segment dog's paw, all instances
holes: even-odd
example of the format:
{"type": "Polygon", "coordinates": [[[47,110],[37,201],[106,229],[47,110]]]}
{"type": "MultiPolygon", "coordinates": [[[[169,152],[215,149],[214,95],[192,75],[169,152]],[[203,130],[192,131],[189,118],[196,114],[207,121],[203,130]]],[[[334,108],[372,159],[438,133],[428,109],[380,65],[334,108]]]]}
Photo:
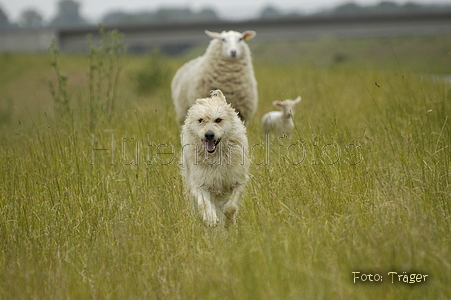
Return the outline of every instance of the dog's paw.
{"type": "Polygon", "coordinates": [[[223,212],[226,218],[226,225],[231,225],[235,223],[235,216],[238,210],[238,208],[236,205],[232,204],[230,202],[226,204],[223,209],[223,212]]]}
{"type": "Polygon", "coordinates": [[[208,209],[203,212],[202,217],[204,224],[208,227],[212,227],[212,228],[216,227],[219,221],[215,209],[211,208],[212,209],[208,209]]]}

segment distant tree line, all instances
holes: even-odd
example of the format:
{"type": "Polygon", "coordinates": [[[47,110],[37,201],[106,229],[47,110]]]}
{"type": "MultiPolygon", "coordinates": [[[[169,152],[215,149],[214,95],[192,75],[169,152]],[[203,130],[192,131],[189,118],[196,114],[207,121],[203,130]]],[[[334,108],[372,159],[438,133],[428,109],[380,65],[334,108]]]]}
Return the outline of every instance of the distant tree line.
{"type": "Polygon", "coordinates": [[[9,22],[8,18],[2,8],[0,6],[0,28],[14,28],[18,27],[29,28],[36,28],[49,26],[52,27],[72,27],[90,24],[80,14],[80,3],[73,0],[60,0],[58,3],[58,8],[56,16],[48,22],[45,22],[43,17],[37,10],[30,8],[24,9],[21,14],[17,23],[9,22]]]}
{"type": "MultiPolygon", "coordinates": [[[[125,25],[173,22],[182,22],[211,21],[220,20],[219,16],[213,9],[205,8],[198,12],[194,12],[188,8],[162,8],[154,11],[135,13],[130,13],[119,11],[106,13],[100,22],[106,25],[125,25]]],[[[27,8],[23,10],[17,22],[11,22],[0,6],[0,28],[15,28],[19,27],[28,28],[51,27],[63,28],[66,27],[76,27],[91,24],[80,13],[80,3],[74,0],[59,0],[58,7],[56,15],[49,21],[45,21],[41,14],[36,10],[31,8],[27,8]]],[[[331,9],[315,13],[317,15],[352,14],[390,13],[419,11],[451,9],[450,5],[445,6],[433,5],[425,5],[412,2],[408,2],[404,4],[399,4],[389,1],[382,1],[377,4],[369,6],[358,5],[354,2],[348,2],[331,9]]],[[[257,18],[264,19],[268,19],[294,17],[299,17],[303,13],[295,12],[285,12],[272,5],[268,5],[262,9],[257,18]]]]}
{"type": "MultiPolygon", "coordinates": [[[[357,4],[353,2],[348,2],[338,6],[333,9],[329,11],[323,12],[323,14],[360,14],[364,13],[368,14],[375,13],[385,13],[408,12],[422,11],[433,10],[437,10],[443,7],[436,5],[425,5],[412,2],[407,2],[403,4],[398,4],[394,2],[388,1],[382,1],[372,6],[365,6],[357,4]]],[[[451,9],[451,6],[444,6],[443,8],[451,9]]]]}

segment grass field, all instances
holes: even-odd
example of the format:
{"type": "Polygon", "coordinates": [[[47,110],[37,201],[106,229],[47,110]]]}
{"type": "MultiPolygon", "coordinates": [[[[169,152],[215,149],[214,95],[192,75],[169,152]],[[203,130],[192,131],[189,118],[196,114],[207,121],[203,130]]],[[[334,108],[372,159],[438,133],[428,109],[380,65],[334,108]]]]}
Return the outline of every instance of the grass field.
{"type": "Polygon", "coordinates": [[[190,203],[184,198],[178,163],[181,145],[169,88],[171,77],[181,64],[203,51],[205,44],[182,57],[169,58],[158,55],[120,57],[98,48],[89,56],[0,54],[0,299],[451,299],[451,85],[438,76],[451,73],[451,40],[449,36],[368,40],[318,40],[272,44],[258,43],[258,36],[251,44],[260,98],[258,112],[248,128],[252,159],[251,177],[238,217],[237,225],[229,229],[204,227],[191,210],[190,203]],[[263,139],[259,120],[271,107],[272,100],[294,99],[298,94],[303,97],[295,116],[296,129],[293,139],[263,139]],[[150,89],[142,88],[143,80],[153,81],[150,89]]]}

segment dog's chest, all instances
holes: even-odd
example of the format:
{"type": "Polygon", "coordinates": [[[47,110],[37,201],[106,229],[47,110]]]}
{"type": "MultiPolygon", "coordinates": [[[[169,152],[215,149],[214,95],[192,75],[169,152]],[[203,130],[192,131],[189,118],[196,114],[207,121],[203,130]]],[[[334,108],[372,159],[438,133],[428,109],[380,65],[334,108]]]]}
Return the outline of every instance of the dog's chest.
{"type": "Polygon", "coordinates": [[[196,168],[198,172],[202,173],[203,183],[205,188],[207,188],[210,192],[218,194],[225,193],[230,193],[240,180],[239,171],[238,173],[237,166],[235,166],[224,164],[222,165],[200,165],[196,168]]]}

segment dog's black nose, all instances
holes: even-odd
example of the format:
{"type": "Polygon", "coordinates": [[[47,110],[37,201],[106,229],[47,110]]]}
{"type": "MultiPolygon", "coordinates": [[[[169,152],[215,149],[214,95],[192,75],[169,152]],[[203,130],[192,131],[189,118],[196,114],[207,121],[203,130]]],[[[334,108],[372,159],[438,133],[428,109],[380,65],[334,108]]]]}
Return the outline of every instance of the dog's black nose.
{"type": "Polygon", "coordinates": [[[205,134],[205,138],[208,140],[213,140],[215,136],[215,133],[211,131],[207,131],[205,134]]]}

